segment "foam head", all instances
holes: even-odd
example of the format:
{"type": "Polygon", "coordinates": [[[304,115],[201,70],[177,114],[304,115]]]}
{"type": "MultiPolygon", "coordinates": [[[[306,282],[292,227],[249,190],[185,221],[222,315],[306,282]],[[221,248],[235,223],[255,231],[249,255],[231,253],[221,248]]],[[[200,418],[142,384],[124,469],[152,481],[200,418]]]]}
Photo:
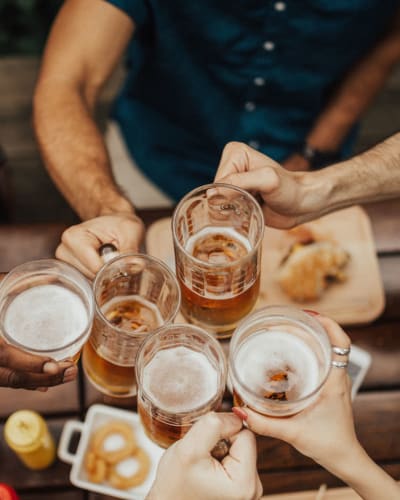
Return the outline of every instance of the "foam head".
{"type": "Polygon", "coordinates": [[[216,394],[218,387],[218,373],[204,354],[182,346],[159,350],[145,367],[143,374],[143,389],[160,409],[173,413],[190,411],[210,401],[216,394]]]}
{"type": "Polygon", "coordinates": [[[68,289],[58,285],[46,284],[30,288],[17,295],[8,306],[4,316],[4,326],[8,335],[15,341],[29,349],[40,350],[47,350],[58,349],[76,340],[88,327],[88,312],[81,298],[75,293],[68,289]]]}
{"type": "Polygon", "coordinates": [[[238,260],[248,254],[251,250],[251,245],[248,239],[231,227],[205,227],[195,234],[189,237],[185,245],[185,250],[199,260],[213,264],[228,264],[238,260]]]}
{"type": "Polygon", "coordinates": [[[288,332],[276,330],[260,332],[251,336],[242,343],[235,357],[235,367],[240,380],[253,391],[266,398],[271,399],[296,400],[313,392],[320,383],[321,376],[318,358],[310,346],[301,338],[288,332]]]}

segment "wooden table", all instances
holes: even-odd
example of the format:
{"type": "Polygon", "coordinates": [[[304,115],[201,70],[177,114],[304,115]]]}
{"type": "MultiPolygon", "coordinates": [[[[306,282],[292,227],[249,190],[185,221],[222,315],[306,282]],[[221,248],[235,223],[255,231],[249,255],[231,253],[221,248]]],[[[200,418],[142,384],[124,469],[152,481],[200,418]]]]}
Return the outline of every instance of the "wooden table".
{"type": "MultiPolygon", "coordinates": [[[[372,221],[386,297],[386,308],[381,317],[372,324],[348,329],[353,343],[368,350],[372,356],[372,365],[363,385],[354,402],[354,412],[358,436],[369,454],[388,472],[400,480],[400,201],[393,201],[366,207],[372,221]]],[[[82,419],[88,407],[95,402],[104,402],[103,397],[89,385],[81,372],[78,381],[52,389],[45,393],[0,388],[0,481],[13,485],[24,500],[54,500],[99,500],[105,497],[75,489],[69,482],[70,466],[57,461],[50,469],[40,472],[32,472],[24,468],[13,453],[6,447],[2,434],[2,428],[8,415],[17,409],[26,408],[36,409],[44,415],[54,435],[58,437],[65,421],[69,419],[82,419]]],[[[258,437],[258,464],[265,494],[313,489],[317,489],[322,482],[330,486],[341,485],[340,481],[284,443],[274,439],[258,437]]],[[[0,260],[4,271],[8,270],[2,245],[7,241],[8,255],[14,266],[18,261],[18,254],[25,260],[29,259],[29,243],[34,235],[37,240],[43,239],[45,245],[33,245],[34,257],[51,255],[64,225],[31,227],[0,227],[0,260]],[[15,246],[14,250],[10,249],[12,242],[15,246]],[[23,251],[19,253],[18,244],[23,251]]],[[[162,216],[169,215],[164,211],[146,211],[141,214],[147,224],[162,216]]],[[[124,399],[123,406],[134,409],[134,401],[124,399]]],[[[231,403],[228,399],[225,404],[228,408],[231,403]]]]}

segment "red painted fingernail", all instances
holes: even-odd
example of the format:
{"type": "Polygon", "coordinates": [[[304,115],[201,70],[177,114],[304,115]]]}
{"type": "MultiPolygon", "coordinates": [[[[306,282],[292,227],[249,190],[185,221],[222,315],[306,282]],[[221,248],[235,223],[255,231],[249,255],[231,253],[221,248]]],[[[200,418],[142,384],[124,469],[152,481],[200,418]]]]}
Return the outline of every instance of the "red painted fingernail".
{"type": "Polygon", "coordinates": [[[312,310],[307,309],[303,309],[304,312],[313,316],[318,316],[321,314],[317,312],[312,310]]]}
{"type": "Polygon", "coordinates": [[[246,421],[248,418],[248,416],[246,412],[241,408],[237,407],[233,407],[232,410],[233,413],[242,420],[246,421]]]}

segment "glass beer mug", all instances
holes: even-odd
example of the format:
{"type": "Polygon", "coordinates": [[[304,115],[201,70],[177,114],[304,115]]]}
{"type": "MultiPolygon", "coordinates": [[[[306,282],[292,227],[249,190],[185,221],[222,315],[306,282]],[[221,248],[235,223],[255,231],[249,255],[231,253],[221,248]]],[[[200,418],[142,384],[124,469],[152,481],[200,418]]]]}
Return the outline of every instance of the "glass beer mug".
{"type": "Polygon", "coordinates": [[[78,360],[83,345],[89,337],[94,313],[94,304],[92,290],[90,284],[82,274],[73,267],[63,262],[53,259],[30,261],[13,269],[3,280],[0,285],[0,333],[7,342],[31,353],[50,357],[58,361],[68,358],[78,360]]]}
{"type": "Polygon", "coordinates": [[[226,382],[226,358],[220,344],[213,336],[196,326],[184,324],[174,324],[165,326],[147,338],[138,351],[135,370],[138,383],[138,412],[147,435],[160,446],[167,447],[183,437],[197,419],[209,411],[217,410],[221,404],[226,382]]]}
{"type": "Polygon", "coordinates": [[[172,226],[176,265],[176,272],[182,295],[181,311],[188,321],[215,333],[218,338],[229,337],[238,322],[251,311],[258,297],[260,278],[261,248],[264,228],[264,221],[262,211],[257,201],[247,192],[228,184],[210,184],[196,189],[185,196],[178,205],[173,216],[172,226]]]}
{"type": "Polygon", "coordinates": [[[161,326],[173,322],[180,305],[180,293],[178,284],[173,274],[167,266],[159,260],[148,255],[131,253],[120,255],[109,261],[100,269],[93,284],[96,309],[92,333],[82,352],[83,367],[90,382],[102,393],[116,397],[128,397],[136,394],[135,359],[138,348],[147,336],[161,326]]]}
{"type": "Polygon", "coordinates": [[[327,379],[331,365],[332,351],[328,336],[324,328],[317,320],[301,310],[287,306],[269,306],[252,314],[240,323],[232,336],[229,357],[229,379],[233,389],[234,402],[235,406],[246,406],[262,414],[277,417],[292,415],[302,410],[312,403],[318,395],[327,379]]]}

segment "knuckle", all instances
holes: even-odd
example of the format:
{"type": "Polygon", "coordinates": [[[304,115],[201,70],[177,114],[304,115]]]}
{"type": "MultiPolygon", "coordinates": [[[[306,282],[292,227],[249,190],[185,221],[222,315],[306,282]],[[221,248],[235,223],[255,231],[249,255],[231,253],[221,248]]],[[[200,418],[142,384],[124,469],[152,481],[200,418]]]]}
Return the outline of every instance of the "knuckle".
{"type": "Polygon", "coordinates": [[[29,384],[28,376],[25,373],[21,372],[14,371],[10,371],[8,375],[7,382],[7,386],[11,388],[27,388],[32,387],[32,384],[29,384]]]}
{"type": "Polygon", "coordinates": [[[244,144],[237,141],[231,141],[227,143],[224,148],[224,152],[233,152],[244,146],[244,144]]]}
{"type": "Polygon", "coordinates": [[[220,430],[221,430],[221,422],[216,413],[212,412],[209,412],[204,418],[204,423],[207,429],[211,429],[211,430],[216,432],[220,430]]]}
{"type": "Polygon", "coordinates": [[[68,246],[72,241],[74,241],[76,234],[77,230],[78,232],[77,226],[72,226],[68,228],[62,233],[61,239],[62,243],[63,243],[68,246]]]}

